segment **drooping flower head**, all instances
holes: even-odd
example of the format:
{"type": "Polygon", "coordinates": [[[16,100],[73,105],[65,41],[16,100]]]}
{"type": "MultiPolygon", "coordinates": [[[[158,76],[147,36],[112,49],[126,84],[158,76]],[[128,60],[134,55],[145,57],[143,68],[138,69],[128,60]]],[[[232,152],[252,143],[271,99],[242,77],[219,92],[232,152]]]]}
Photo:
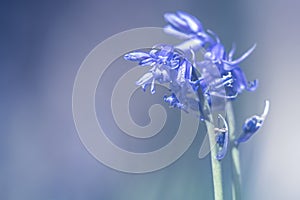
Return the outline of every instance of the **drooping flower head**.
{"type": "MultiPolygon", "coordinates": [[[[256,90],[258,84],[258,80],[249,82],[240,66],[241,62],[245,59],[252,53],[256,46],[254,45],[237,59],[233,59],[235,51],[235,46],[227,53],[225,48],[220,39],[213,31],[204,29],[200,21],[196,17],[181,11],[174,13],[167,13],[163,16],[168,24],[164,29],[166,33],[174,35],[184,40],[182,43],[175,46],[165,44],[155,46],[149,51],[136,51],[129,53],[123,57],[127,60],[134,61],[143,67],[147,66],[150,67],[149,71],[140,78],[136,83],[145,91],[149,85],[151,93],[155,93],[155,83],[168,84],[171,94],[163,96],[163,100],[173,107],[181,109],[187,112],[191,110],[200,112],[200,119],[209,120],[204,117],[203,101],[207,101],[209,106],[213,106],[211,100],[215,97],[224,99],[225,101],[234,99],[245,90],[252,91],[256,90]],[[195,55],[200,53],[203,59],[197,60],[195,55]]],[[[260,128],[267,114],[269,107],[269,103],[267,100],[265,111],[262,116],[253,116],[246,121],[243,127],[243,132],[236,142],[238,144],[247,140],[260,128]]],[[[225,119],[220,114],[218,119],[223,121],[224,127],[216,129],[216,143],[219,148],[217,159],[220,160],[224,157],[227,151],[228,142],[228,127],[225,119]]]]}

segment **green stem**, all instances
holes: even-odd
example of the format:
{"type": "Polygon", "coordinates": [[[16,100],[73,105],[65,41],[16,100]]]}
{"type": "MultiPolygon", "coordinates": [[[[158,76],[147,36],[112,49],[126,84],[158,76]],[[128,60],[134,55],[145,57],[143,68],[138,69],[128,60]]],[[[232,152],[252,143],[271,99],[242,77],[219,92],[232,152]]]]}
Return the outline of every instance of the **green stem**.
{"type": "Polygon", "coordinates": [[[211,149],[211,164],[213,180],[214,192],[214,200],[223,200],[223,194],[222,181],[222,177],[221,162],[220,162],[216,159],[217,153],[215,138],[215,128],[213,124],[209,122],[206,122],[207,131],[208,133],[210,146],[214,148],[211,149]]]}
{"type": "Polygon", "coordinates": [[[231,151],[231,157],[233,166],[232,167],[232,194],[233,200],[241,200],[241,175],[240,160],[239,151],[236,145],[234,145],[234,140],[236,139],[235,132],[235,123],[233,109],[231,104],[230,101],[227,105],[227,118],[229,129],[229,135],[232,146],[231,151]]]}
{"type": "Polygon", "coordinates": [[[241,180],[240,165],[239,154],[239,150],[235,147],[233,147],[231,151],[232,156],[233,170],[233,182],[232,184],[233,200],[240,200],[241,198],[241,180]]]}
{"type": "MultiPolygon", "coordinates": [[[[206,125],[211,151],[210,150],[211,160],[211,165],[213,181],[214,199],[215,200],[223,200],[223,196],[222,177],[222,171],[221,162],[216,158],[217,154],[217,147],[216,142],[215,127],[213,124],[213,117],[210,108],[209,104],[206,98],[204,98],[203,93],[201,89],[201,87],[199,87],[198,91],[197,91],[199,99],[202,104],[199,104],[199,109],[202,116],[205,120],[204,120],[206,125]]],[[[192,74],[197,77],[197,75],[195,71],[193,71],[192,74]]]]}
{"type": "MultiPolygon", "coordinates": [[[[222,177],[222,171],[221,162],[218,161],[216,157],[217,155],[217,148],[215,136],[215,128],[213,124],[213,117],[210,111],[210,107],[208,102],[206,98],[204,98],[202,90],[200,86],[197,92],[199,99],[200,104],[199,105],[199,110],[202,115],[203,115],[207,130],[207,134],[208,134],[211,151],[211,165],[213,181],[214,199],[215,200],[223,200],[223,196],[222,177]]],[[[189,49],[193,47],[193,46],[197,46],[197,40],[191,40],[187,43],[184,43],[184,45],[180,45],[176,46],[176,48],[183,49],[189,49]]],[[[195,77],[200,77],[194,69],[192,72],[192,76],[195,77]]]]}

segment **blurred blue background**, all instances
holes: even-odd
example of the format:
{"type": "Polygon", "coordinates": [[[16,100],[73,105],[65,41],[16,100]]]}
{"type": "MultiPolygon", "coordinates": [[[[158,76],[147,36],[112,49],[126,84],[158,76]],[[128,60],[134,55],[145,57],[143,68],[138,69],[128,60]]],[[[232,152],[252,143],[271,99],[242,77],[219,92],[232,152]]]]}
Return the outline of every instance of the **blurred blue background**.
{"type": "MultiPolygon", "coordinates": [[[[255,93],[244,93],[234,103],[237,125],[237,129],[249,115],[262,112],[265,98],[271,100],[271,110],[263,128],[251,141],[241,147],[243,183],[243,199],[300,199],[299,187],[300,181],[299,165],[300,156],[298,148],[299,134],[297,123],[300,97],[299,88],[299,57],[300,37],[299,15],[300,2],[295,0],[256,0],[248,1],[192,0],[182,1],[178,0],[152,1],[137,0],[85,1],[32,1],[1,1],[0,12],[1,35],[0,40],[1,86],[0,167],[0,200],[25,200],[110,199],[114,200],[157,199],[213,199],[209,157],[199,160],[197,156],[201,136],[197,136],[196,140],[191,147],[177,162],[162,170],[151,173],[138,175],[122,173],[106,167],[96,160],[86,151],[77,134],[72,117],[72,88],[77,71],[87,54],[99,43],[112,35],[128,29],[147,26],[163,27],[165,23],[163,19],[163,13],[184,10],[198,17],[205,27],[217,32],[228,50],[234,41],[238,47],[236,55],[240,55],[254,43],[258,45],[254,53],[241,65],[250,80],[256,78],[260,79],[260,86],[255,93]]],[[[225,183],[230,179],[230,164],[225,164],[224,169],[225,197],[230,200],[230,185],[225,183]]]]}

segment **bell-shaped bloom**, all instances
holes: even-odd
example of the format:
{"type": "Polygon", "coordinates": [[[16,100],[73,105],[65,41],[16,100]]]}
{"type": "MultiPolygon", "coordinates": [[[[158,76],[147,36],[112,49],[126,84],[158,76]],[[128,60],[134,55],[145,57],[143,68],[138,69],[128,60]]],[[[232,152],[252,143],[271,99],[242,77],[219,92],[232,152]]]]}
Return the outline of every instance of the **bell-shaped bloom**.
{"type": "Polygon", "coordinates": [[[229,99],[233,99],[231,97],[236,96],[244,91],[242,90],[253,91],[257,89],[258,83],[258,79],[251,82],[248,82],[246,77],[239,65],[242,61],[248,57],[253,51],[257,45],[254,45],[239,58],[233,61],[233,56],[235,52],[235,46],[232,48],[227,57],[224,46],[220,42],[220,40],[216,34],[211,31],[208,32],[215,36],[216,40],[216,44],[211,47],[204,55],[205,60],[210,62],[218,67],[220,73],[222,77],[230,75],[232,80],[228,81],[228,80],[221,82],[226,89],[227,93],[227,97],[230,97],[229,99]]]}
{"type": "Polygon", "coordinates": [[[266,117],[269,111],[270,104],[268,100],[266,100],[265,105],[264,112],[259,116],[260,115],[255,115],[247,119],[244,124],[242,130],[243,128],[243,132],[235,142],[236,145],[240,144],[240,143],[248,141],[260,128],[263,124],[266,117]]]}
{"type": "Polygon", "coordinates": [[[169,24],[173,28],[181,32],[189,34],[191,33],[195,34],[203,31],[203,28],[201,22],[195,17],[187,13],[180,11],[179,11],[175,13],[166,13],[164,16],[165,19],[169,24]]]}
{"type": "Polygon", "coordinates": [[[200,21],[195,17],[187,13],[180,11],[179,11],[175,13],[167,13],[163,16],[168,23],[168,24],[164,29],[166,33],[171,34],[183,39],[190,39],[197,40],[198,44],[199,46],[203,46],[207,43],[213,43],[213,40],[211,36],[205,32],[200,21]]]}
{"type": "Polygon", "coordinates": [[[186,111],[191,110],[198,111],[199,107],[199,102],[192,84],[192,76],[193,66],[184,56],[181,52],[175,49],[169,45],[157,45],[148,52],[137,51],[126,54],[124,57],[127,60],[139,62],[139,65],[144,66],[151,66],[152,68],[137,81],[136,84],[142,87],[143,91],[150,85],[150,90],[152,94],[155,93],[155,83],[169,83],[169,88],[172,93],[172,96],[165,96],[163,99],[173,107],[176,107],[186,111]]]}

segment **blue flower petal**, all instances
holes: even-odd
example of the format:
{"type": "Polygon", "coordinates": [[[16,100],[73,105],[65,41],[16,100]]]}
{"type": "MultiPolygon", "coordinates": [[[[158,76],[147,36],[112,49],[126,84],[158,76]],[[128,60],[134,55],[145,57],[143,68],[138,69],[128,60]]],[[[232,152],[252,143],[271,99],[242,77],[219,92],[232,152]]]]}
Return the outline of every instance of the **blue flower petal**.
{"type": "Polygon", "coordinates": [[[202,26],[199,20],[195,17],[187,13],[180,11],[179,10],[176,14],[170,13],[166,13],[164,16],[165,20],[176,30],[177,30],[186,34],[191,34],[191,33],[195,34],[202,31],[202,26]]]}
{"type": "Polygon", "coordinates": [[[244,124],[242,130],[243,128],[243,133],[237,140],[238,143],[245,142],[261,127],[257,125],[262,123],[262,119],[259,118],[261,117],[256,116],[252,116],[252,117],[247,119],[244,124]]]}
{"type": "Polygon", "coordinates": [[[170,13],[166,13],[164,16],[165,20],[176,30],[180,31],[181,32],[190,33],[189,27],[186,21],[178,16],[177,14],[170,13]]]}
{"type": "Polygon", "coordinates": [[[155,63],[156,65],[156,63],[155,59],[154,59],[150,57],[151,58],[147,58],[145,59],[140,61],[139,64],[139,65],[144,66],[153,66],[155,63]]]}
{"type": "Polygon", "coordinates": [[[154,78],[153,73],[149,72],[145,74],[135,83],[138,85],[142,86],[143,88],[144,90],[148,84],[151,83],[152,79],[154,78]]]}
{"type": "Polygon", "coordinates": [[[225,50],[223,45],[219,43],[218,43],[214,45],[211,51],[211,52],[213,55],[214,60],[220,60],[220,61],[222,60],[224,56],[225,50]]]}
{"type": "Polygon", "coordinates": [[[149,54],[153,59],[157,59],[159,55],[159,50],[157,49],[152,49],[149,53],[149,54]]]}
{"type": "Polygon", "coordinates": [[[233,56],[236,50],[236,46],[233,42],[232,47],[228,55],[228,61],[232,61],[233,56]]]}
{"type": "Polygon", "coordinates": [[[125,53],[124,58],[125,60],[134,61],[141,61],[145,59],[150,58],[149,54],[144,52],[134,52],[126,54],[125,53]]]}
{"type": "Polygon", "coordinates": [[[239,137],[235,142],[236,145],[240,144],[240,143],[248,141],[260,128],[262,125],[269,111],[269,104],[270,104],[268,100],[266,100],[264,111],[262,115],[261,116],[255,115],[247,119],[244,124],[242,129],[243,131],[241,135],[239,137]]]}
{"type": "Polygon", "coordinates": [[[192,37],[188,34],[186,34],[182,32],[177,29],[174,29],[174,27],[170,25],[168,25],[164,27],[164,32],[171,35],[175,36],[181,39],[185,39],[186,40],[191,38],[192,37]]]}
{"type": "MultiPolygon", "coordinates": [[[[256,44],[255,43],[252,47],[239,58],[233,61],[228,61],[224,60],[223,62],[224,62],[232,66],[234,66],[238,64],[248,57],[254,50],[256,48],[256,44]]],[[[230,69],[224,69],[227,70],[232,70],[230,69]]]]}
{"type": "Polygon", "coordinates": [[[169,65],[170,69],[175,69],[179,67],[184,61],[185,60],[181,58],[181,57],[177,55],[175,56],[171,59],[170,60],[169,65]]]}
{"type": "Polygon", "coordinates": [[[160,50],[158,56],[158,57],[163,58],[169,58],[171,54],[172,56],[174,52],[174,47],[169,45],[159,44],[161,45],[155,45],[154,48],[157,48],[157,46],[160,50]]]}
{"type": "Polygon", "coordinates": [[[181,84],[186,82],[186,80],[190,80],[191,78],[192,69],[192,65],[187,61],[185,60],[179,67],[177,72],[178,72],[176,80],[178,84],[181,84]]]}
{"type": "Polygon", "coordinates": [[[165,102],[170,103],[168,104],[172,107],[175,107],[180,108],[180,109],[184,107],[183,104],[180,103],[178,99],[174,93],[173,92],[171,96],[164,96],[164,98],[163,98],[165,102]]]}
{"type": "Polygon", "coordinates": [[[241,93],[244,89],[248,88],[248,83],[244,73],[241,69],[242,68],[237,67],[232,70],[231,71],[232,75],[234,78],[234,82],[232,84],[232,89],[234,92],[232,93],[241,93]]]}
{"type": "MultiPolygon", "coordinates": [[[[194,47],[199,46],[194,49],[199,49],[200,47],[204,47],[207,43],[209,47],[215,43],[211,36],[204,31],[201,22],[195,17],[187,13],[180,11],[176,12],[178,13],[166,13],[164,16],[169,25],[168,25],[164,28],[165,32],[176,36],[183,39],[198,39],[194,42],[200,43],[197,45],[193,44],[194,47]]],[[[184,50],[189,50],[189,46],[192,44],[189,42],[188,48],[184,48],[184,50]]]]}
{"type": "Polygon", "coordinates": [[[197,32],[199,32],[203,30],[202,24],[200,22],[197,18],[189,14],[182,11],[178,11],[177,14],[181,19],[185,20],[187,24],[191,30],[192,31],[196,33],[197,32]]]}
{"type": "Polygon", "coordinates": [[[155,93],[155,79],[153,79],[151,83],[151,88],[150,90],[152,95],[153,94],[155,93]]]}
{"type": "Polygon", "coordinates": [[[246,88],[246,90],[251,91],[255,91],[257,89],[259,81],[256,79],[254,81],[248,82],[248,84],[246,88]]]}
{"type": "Polygon", "coordinates": [[[186,61],[185,60],[186,65],[186,69],[185,78],[187,80],[191,80],[192,74],[192,68],[193,68],[190,62],[186,61]]]}
{"type": "Polygon", "coordinates": [[[211,30],[209,29],[207,29],[207,33],[208,33],[214,37],[216,42],[217,43],[221,43],[219,38],[217,34],[211,30]]]}

